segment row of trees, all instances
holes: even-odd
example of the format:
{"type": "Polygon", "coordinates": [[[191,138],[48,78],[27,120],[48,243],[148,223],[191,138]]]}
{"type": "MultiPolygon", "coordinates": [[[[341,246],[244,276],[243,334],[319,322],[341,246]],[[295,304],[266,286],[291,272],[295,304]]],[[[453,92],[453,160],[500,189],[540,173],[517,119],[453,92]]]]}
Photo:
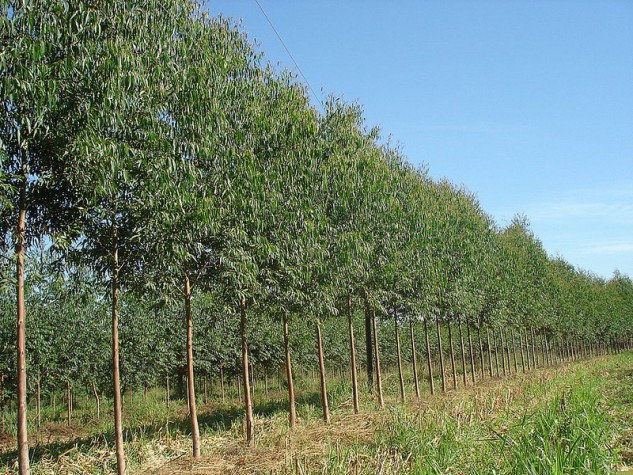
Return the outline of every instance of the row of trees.
{"type": "Polygon", "coordinates": [[[187,385],[194,457],[200,456],[195,370],[210,374],[222,368],[240,373],[243,379],[247,442],[254,441],[250,371],[253,361],[267,368],[283,358],[289,392],[290,426],[295,424],[290,322],[297,319],[314,324],[324,415],[328,419],[323,339],[346,332],[355,410],[358,400],[354,314],[364,313],[367,375],[381,402],[379,317],[399,327],[409,325],[413,343],[416,326],[432,323],[469,332],[496,328],[539,337],[550,343],[625,344],[633,333],[633,286],[627,277],[617,274],[609,281],[578,271],[560,259],[550,259],[523,219],[515,219],[507,228],[498,228],[469,192],[446,181],[432,181],[424,170],[412,167],[397,149],[381,142],[377,130],[366,127],[360,107],[330,98],[323,114],[310,105],[303,85],[267,66],[241,31],[225,19],[208,17],[188,0],[42,1],[1,1],[0,97],[2,278],[2,311],[17,316],[17,333],[2,334],[1,349],[16,348],[15,359],[3,358],[3,385],[15,388],[18,411],[18,449],[20,473],[28,473],[27,382],[53,378],[51,371],[70,382],[81,380],[98,394],[106,387],[113,398],[118,470],[124,473],[121,403],[121,371],[127,385],[147,385],[182,372],[187,385]],[[126,358],[119,355],[119,330],[125,332],[126,358]],[[172,324],[177,307],[183,326],[172,324]]]}

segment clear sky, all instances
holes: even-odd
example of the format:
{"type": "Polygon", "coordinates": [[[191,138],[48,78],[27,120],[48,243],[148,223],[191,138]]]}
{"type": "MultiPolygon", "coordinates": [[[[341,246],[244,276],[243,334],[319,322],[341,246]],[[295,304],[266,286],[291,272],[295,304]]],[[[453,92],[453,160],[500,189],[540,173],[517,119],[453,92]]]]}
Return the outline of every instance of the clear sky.
{"type": "MultiPolygon", "coordinates": [[[[363,104],[368,125],[379,125],[385,136],[391,136],[412,163],[426,165],[434,178],[446,177],[476,193],[484,209],[503,227],[517,212],[527,215],[533,229],[550,255],[559,255],[578,267],[608,278],[616,267],[633,278],[633,0],[429,1],[415,0],[259,0],[317,95],[324,99],[329,93],[363,104]]],[[[207,0],[209,12],[242,20],[242,29],[257,42],[269,61],[284,69],[298,71],[254,0],[207,0]]]]}

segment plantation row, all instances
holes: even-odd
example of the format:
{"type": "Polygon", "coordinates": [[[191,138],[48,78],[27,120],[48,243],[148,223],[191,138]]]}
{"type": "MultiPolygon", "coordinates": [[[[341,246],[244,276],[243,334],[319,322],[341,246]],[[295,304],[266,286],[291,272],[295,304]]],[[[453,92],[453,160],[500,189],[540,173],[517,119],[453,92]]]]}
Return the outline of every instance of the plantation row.
{"type": "Polygon", "coordinates": [[[199,376],[241,376],[247,443],[253,444],[251,371],[263,378],[283,365],[288,388],[290,425],[296,424],[292,365],[319,369],[324,417],[327,421],[327,367],[350,368],[354,408],[359,398],[357,359],[361,359],[382,404],[380,363],[401,366],[410,359],[418,376],[415,344],[427,358],[427,371],[457,379],[455,359],[460,354],[463,377],[492,371],[493,354],[507,372],[562,358],[575,358],[630,346],[633,335],[633,283],[618,272],[608,281],[575,269],[560,258],[549,258],[523,217],[504,228],[497,226],[469,192],[444,181],[433,181],[424,170],[412,167],[397,149],[382,143],[377,130],[366,127],[360,107],[330,97],[323,113],[311,106],[303,85],[266,65],[242,32],[226,19],[206,17],[190,0],[86,2],[2,0],[0,62],[1,126],[0,229],[2,233],[0,359],[1,400],[16,399],[19,472],[28,474],[27,393],[38,399],[62,390],[83,392],[113,397],[118,471],[124,473],[121,390],[183,381],[188,401],[194,457],[201,455],[196,403],[199,376]],[[360,325],[365,345],[363,358],[358,358],[355,339],[360,325]],[[436,328],[434,337],[416,341],[436,328]]]}

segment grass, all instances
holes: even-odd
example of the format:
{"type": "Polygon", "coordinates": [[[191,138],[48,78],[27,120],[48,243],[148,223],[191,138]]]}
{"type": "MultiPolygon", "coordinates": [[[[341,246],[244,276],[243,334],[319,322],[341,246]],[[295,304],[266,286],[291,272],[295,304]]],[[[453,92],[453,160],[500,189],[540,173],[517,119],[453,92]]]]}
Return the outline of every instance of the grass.
{"type": "MultiPolygon", "coordinates": [[[[350,385],[346,380],[332,380],[329,386],[332,403],[332,424],[322,424],[319,396],[314,390],[299,393],[297,405],[299,424],[293,431],[288,430],[285,394],[276,389],[265,399],[263,394],[256,394],[256,448],[245,448],[243,442],[243,410],[237,401],[201,405],[200,412],[203,457],[195,463],[191,460],[187,418],[181,402],[175,400],[169,411],[164,405],[161,391],[151,391],[145,399],[139,395],[125,400],[126,456],[132,473],[233,473],[424,474],[592,474],[612,473],[633,466],[633,352],[549,368],[501,379],[496,378],[442,395],[423,394],[421,402],[414,402],[410,391],[408,404],[398,403],[397,377],[386,376],[387,409],[380,411],[366,393],[362,399],[361,414],[354,415],[349,401],[350,385]]],[[[81,409],[74,414],[78,424],[69,430],[60,422],[55,422],[32,434],[32,473],[110,473],[115,470],[111,416],[104,412],[101,421],[91,420],[89,403],[83,413],[81,409]]],[[[0,453],[0,473],[15,473],[15,447],[13,438],[0,453]]]]}

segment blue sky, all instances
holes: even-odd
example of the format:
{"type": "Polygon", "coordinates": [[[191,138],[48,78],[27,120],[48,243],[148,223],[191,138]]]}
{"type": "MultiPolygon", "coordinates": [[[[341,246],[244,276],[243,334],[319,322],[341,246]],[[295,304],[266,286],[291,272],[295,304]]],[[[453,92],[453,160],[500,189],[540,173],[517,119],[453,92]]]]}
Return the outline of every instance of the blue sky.
{"type": "MultiPolygon", "coordinates": [[[[550,255],[560,255],[575,266],[609,278],[615,268],[633,277],[633,0],[439,1],[311,0],[259,0],[315,92],[324,99],[330,93],[363,104],[368,125],[379,125],[385,136],[391,136],[412,163],[426,165],[434,178],[444,177],[473,191],[499,225],[506,225],[517,212],[525,214],[550,255]]],[[[254,0],[208,0],[206,5],[210,12],[242,20],[242,29],[257,41],[271,63],[298,72],[254,0]]]]}

